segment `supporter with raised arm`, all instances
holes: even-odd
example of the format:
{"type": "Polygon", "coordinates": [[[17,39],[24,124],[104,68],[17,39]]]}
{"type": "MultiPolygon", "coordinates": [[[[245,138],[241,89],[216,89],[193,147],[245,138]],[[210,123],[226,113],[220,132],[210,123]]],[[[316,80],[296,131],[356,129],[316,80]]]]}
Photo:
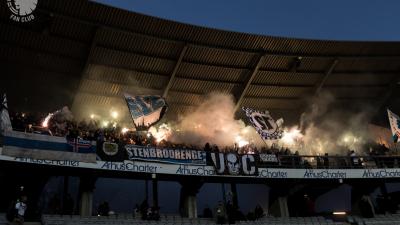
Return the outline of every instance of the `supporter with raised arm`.
{"type": "Polygon", "coordinates": [[[27,198],[26,196],[22,196],[20,201],[17,202],[15,206],[17,213],[16,217],[14,221],[17,225],[18,224],[22,225],[24,222],[24,218],[27,207],[27,198]]]}

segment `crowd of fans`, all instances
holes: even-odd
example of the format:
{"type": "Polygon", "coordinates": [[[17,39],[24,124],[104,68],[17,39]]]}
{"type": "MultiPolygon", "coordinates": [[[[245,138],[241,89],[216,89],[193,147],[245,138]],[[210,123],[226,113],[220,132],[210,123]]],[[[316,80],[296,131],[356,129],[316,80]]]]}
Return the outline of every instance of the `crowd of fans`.
{"type": "MultiPolygon", "coordinates": [[[[384,144],[370,143],[365,147],[366,150],[362,155],[366,157],[362,158],[350,149],[341,149],[342,152],[348,151],[347,160],[336,154],[334,160],[328,153],[315,157],[308,157],[300,156],[298,151],[293,152],[288,148],[280,147],[274,144],[269,147],[264,147],[258,148],[251,144],[241,147],[237,145],[221,148],[216,145],[212,145],[208,143],[202,146],[174,143],[164,140],[157,142],[155,138],[149,133],[145,131],[136,131],[124,130],[115,123],[111,122],[106,125],[100,123],[100,121],[92,119],[87,121],[76,122],[66,113],[55,113],[47,122],[46,127],[42,127],[44,115],[34,115],[23,113],[11,113],[10,117],[12,124],[14,130],[37,133],[56,136],[65,136],[71,139],[79,138],[87,140],[102,142],[111,142],[119,144],[132,144],[144,146],[157,146],[161,148],[175,148],[186,149],[203,150],[207,152],[232,152],[242,154],[256,154],[260,153],[264,154],[275,155],[278,160],[277,164],[271,163],[271,166],[287,167],[292,166],[306,168],[328,168],[333,165],[338,168],[356,167],[360,167],[366,164],[368,156],[384,156],[390,154],[390,150],[384,144]]],[[[382,167],[391,167],[396,166],[396,162],[392,160],[375,160],[376,165],[382,167]]]]}

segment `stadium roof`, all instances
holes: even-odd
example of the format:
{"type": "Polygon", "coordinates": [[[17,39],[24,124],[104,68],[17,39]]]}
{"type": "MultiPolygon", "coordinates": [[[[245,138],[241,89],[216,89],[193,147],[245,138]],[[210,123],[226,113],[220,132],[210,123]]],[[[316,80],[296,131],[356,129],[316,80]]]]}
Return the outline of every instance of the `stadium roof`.
{"type": "Polygon", "coordinates": [[[50,111],[68,105],[78,108],[98,104],[107,106],[116,101],[122,102],[122,96],[124,92],[136,94],[157,94],[165,96],[170,107],[167,115],[172,116],[192,109],[199,104],[206,94],[215,91],[233,94],[238,108],[244,106],[270,110],[277,117],[285,117],[292,121],[297,119],[304,108],[305,99],[323,90],[333,93],[339,106],[351,106],[358,102],[366,102],[374,104],[379,108],[392,104],[394,108],[399,101],[392,96],[397,96],[400,67],[400,42],[350,42],[307,40],[256,35],[218,30],[179,23],[127,11],[84,0],[39,0],[34,21],[27,23],[10,22],[10,13],[5,3],[0,9],[1,26],[0,31],[1,52],[1,90],[7,92],[9,97],[9,105],[18,109],[50,111]]]}

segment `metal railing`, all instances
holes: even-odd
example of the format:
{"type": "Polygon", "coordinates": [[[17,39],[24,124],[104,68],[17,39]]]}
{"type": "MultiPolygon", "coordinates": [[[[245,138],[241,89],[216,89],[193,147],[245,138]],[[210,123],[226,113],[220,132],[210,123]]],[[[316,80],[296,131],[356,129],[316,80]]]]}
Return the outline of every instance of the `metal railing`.
{"type": "Polygon", "coordinates": [[[319,156],[303,155],[299,156],[291,155],[277,155],[277,162],[273,162],[261,163],[262,167],[277,168],[294,168],[317,169],[359,169],[386,168],[400,168],[400,156],[319,156]]]}

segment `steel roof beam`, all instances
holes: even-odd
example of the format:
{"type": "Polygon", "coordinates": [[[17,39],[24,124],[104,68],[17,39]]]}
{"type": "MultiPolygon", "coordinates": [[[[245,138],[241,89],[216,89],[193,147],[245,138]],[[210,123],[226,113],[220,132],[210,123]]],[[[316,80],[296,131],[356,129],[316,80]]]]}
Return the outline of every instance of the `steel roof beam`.
{"type": "Polygon", "coordinates": [[[335,59],[325,74],[322,80],[316,85],[316,89],[314,95],[315,95],[319,94],[323,87],[325,83],[329,77],[332,73],[337,64],[338,64],[339,60],[337,59],[335,59]]]}
{"type": "Polygon", "coordinates": [[[265,54],[260,54],[256,65],[253,70],[247,78],[247,79],[243,85],[243,86],[238,95],[239,96],[235,96],[237,101],[235,106],[235,110],[236,112],[239,108],[250,86],[257,73],[263,62],[265,57],[265,54]]]}
{"type": "MultiPolygon", "coordinates": [[[[124,101],[124,98],[122,94],[120,95],[116,94],[100,93],[95,91],[83,90],[79,90],[81,91],[77,92],[75,97],[79,95],[87,95],[101,97],[109,98],[113,99],[117,99],[123,101],[124,101]]],[[[158,90],[154,89],[155,92],[161,92],[161,90],[158,90]]],[[[157,94],[159,93],[154,93],[157,94]]]]}
{"type": "Polygon", "coordinates": [[[172,72],[168,81],[167,85],[164,90],[163,93],[162,97],[165,98],[166,98],[170,89],[171,88],[178,70],[182,62],[184,56],[189,46],[185,45],[182,50],[180,54],[176,64],[172,72]]]}
{"type": "Polygon", "coordinates": [[[85,72],[89,65],[93,55],[93,52],[97,44],[97,41],[100,28],[96,27],[94,32],[92,40],[89,48],[88,51],[85,62],[84,68],[82,72],[82,78],[85,72]]]}
{"type": "MultiPolygon", "coordinates": [[[[332,62],[332,63],[330,66],[326,71],[323,77],[314,87],[314,89],[312,89],[312,93],[309,92],[308,95],[311,95],[311,97],[316,96],[320,93],[321,90],[329,76],[333,73],[334,68],[335,68],[339,61],[337,58],[332,62]]],[[[299,106],[299,111],[304,113],[308,106],[306,104],[300,107],[299,106]]]]}
{"type": "Polygon", "coordinates": [[[85,77],[86,71],[90,63],[93,53],[95,46],[96,48],[96,44],[98,37],[100,27],[94,27],[94,30],[91,42],[89,46],[88,47],[86,58],[80,75],[81,81],[80,79],[79,85],[76,91],[74,92],[75,94],[72,101],[72,107],[70,108],[74,108],[75,104],[76,96],[77,95],[76,93],[82,89],[82,87],[83,81],[85,77]]]}

